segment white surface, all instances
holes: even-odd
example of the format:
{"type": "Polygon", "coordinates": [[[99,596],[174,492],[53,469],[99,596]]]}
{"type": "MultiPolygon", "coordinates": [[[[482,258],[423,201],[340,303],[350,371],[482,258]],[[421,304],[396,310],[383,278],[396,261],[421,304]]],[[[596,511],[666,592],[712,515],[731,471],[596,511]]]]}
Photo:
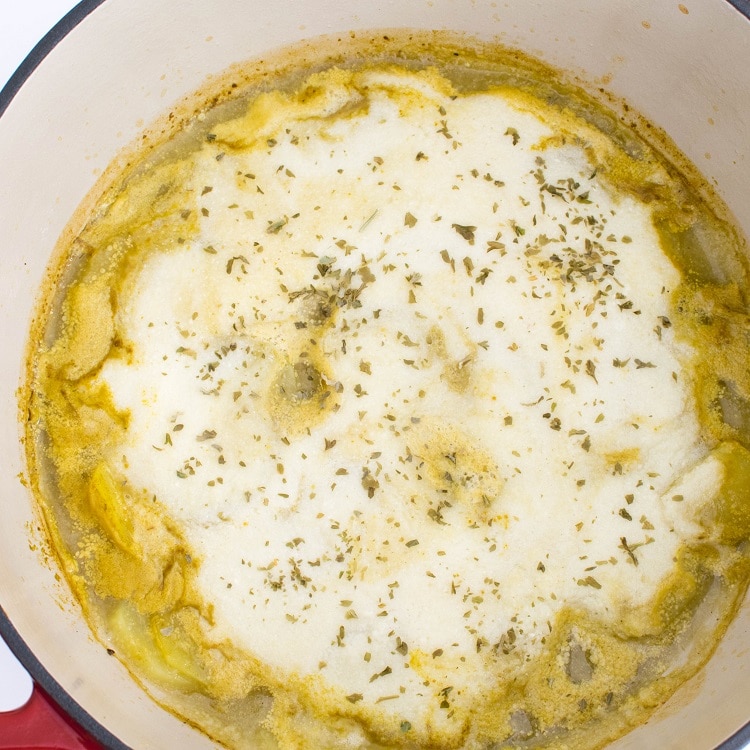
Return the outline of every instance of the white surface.
{"type": "Polygon", "coordinates": [[[0,640],[0,712],[13,710],[25,704],[31,695],[33,687],[32,680],[26,671],[10,651],[4,641],[0,640]]]}
{"type": "MultiPolygon", "coordinates": [[[[73,7],[77,4],[77,0],[28,0],[28,2],[17,2],[13,0],[0,0],[0,13],[2,20],[0,27],[0,90],[26,56],[49,29],[73,7]]],[[[0,638],[0,712],[9,711],[24,705],[31,695],[32,682],[30,677],[0,638]]]]}

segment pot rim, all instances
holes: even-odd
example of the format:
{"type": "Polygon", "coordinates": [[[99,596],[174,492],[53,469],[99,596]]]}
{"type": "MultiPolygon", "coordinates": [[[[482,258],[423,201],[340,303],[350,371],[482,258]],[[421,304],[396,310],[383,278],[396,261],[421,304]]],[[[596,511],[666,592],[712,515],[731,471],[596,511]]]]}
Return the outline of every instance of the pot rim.
{"type": "MultiPolygon", "coordinates": [[[[33,72],[59,43],[82,21],[99,6],[107,0],[81,0],[52,27],[33,48],[14,72],[0,91],[0,118],[4,113],[13,99],[33,72]]],[[[736,0],[748,4],[748,16],[750,19],[750,0],[736,0]]]]}
{"type": "MultiPolygon", "coordinates": [[[[103,726],[87,711],[81,707],[47,670],[31,650],[0,605],[0,635],[14,654],[31,675],[36,684],[75,722],[108,750],[132,750],[124,743],[103,726]]],[[[0,118],[4,113],[14,98],[34,71],[61,41],[88,16],[108,0],[81,0],[51,28],[33,48],[0,90],[0,118]]],[[[750,747],[750,716],[746,724],[715,748],[715,750],[742,750],[750,747]]],[[[730,5],[750,22],[750,0],[722,0],[730,5]]]]}

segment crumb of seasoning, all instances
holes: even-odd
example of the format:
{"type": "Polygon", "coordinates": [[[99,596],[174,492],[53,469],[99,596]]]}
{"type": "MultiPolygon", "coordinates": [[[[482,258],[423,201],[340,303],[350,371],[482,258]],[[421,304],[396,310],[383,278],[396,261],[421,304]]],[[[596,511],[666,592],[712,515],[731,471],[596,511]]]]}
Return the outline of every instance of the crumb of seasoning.
{"type": "Polygon", "coordinates": [[[597,589],[601,589],[601,584],[594,577],[589,575],[584,579],[579,579],[576,583],[580,586],[588,586],[597,589]]]}
{"type": "Polygon", "coordinates": [[[451,226],[457,233],[471,245],[473,245],[475,240],[475,232],[477,228],[476,226],[472,226],[462,225],[455,223],[451,226]]]}

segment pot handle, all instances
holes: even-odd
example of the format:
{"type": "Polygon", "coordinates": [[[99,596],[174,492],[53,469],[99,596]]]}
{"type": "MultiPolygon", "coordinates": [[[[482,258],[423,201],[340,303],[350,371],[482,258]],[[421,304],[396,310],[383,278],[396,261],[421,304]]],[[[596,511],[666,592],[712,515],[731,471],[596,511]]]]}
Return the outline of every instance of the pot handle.
{"type": "Polygon", "coordinates": [[[18,709],[0,714],[0,750],[102,750],[101,746],[66,715],[36,683],[33,692],[28,702],[18,709]]]}

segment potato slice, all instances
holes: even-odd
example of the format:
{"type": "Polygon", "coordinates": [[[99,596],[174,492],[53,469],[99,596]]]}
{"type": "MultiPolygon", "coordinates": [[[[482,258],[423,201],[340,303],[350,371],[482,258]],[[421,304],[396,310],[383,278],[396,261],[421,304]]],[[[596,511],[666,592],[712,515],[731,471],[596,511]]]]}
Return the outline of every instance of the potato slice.
{"type": "Polygon", "coordinates": [[[177,673],[197,686],[205,685],[206,676],[198,661],[195,647],[192,641],[185,633],[184,629],[179,625],[177,616],[173,613],[169,615],[156,615],[151,618],[151,632],[156,646],[164,662],[177,673]]]}
{"type": "Polygon", "coordinates": [[[115,647],[120,651],[123,663],[136,665],[148,678],[161,687],[186,692],[198,692],[204,684],[204,675],[196,659],[191,652],[189,642],[179,628],[171,628],[169,619],[162,617],[155,617],[147,619],[140,615],[130,603],[121,602],[116,605],[107,618],[107,622],[115,647]]]}
{"type": "Polygon", "coordinates": [[[50,351],[49,355],[52,366],[65,380],[75,381],[90,373],[98,367],[110,351],[115,334],[114,314],[111,299],[110,281],[105,275],[95,280],[74,286],[69,293],[66,306],[66,323],[63,334],[50,351]]]}
{"type": "Polygon", "coordinates": [[[89,502],[92,510],[97,519],[111,540],[127,553],[138,555],[140,548],[134,537],[134,524],[128,505],[128,499],[124,493],[121,485],[117,483],[106,463],[101,461],[95,469],[89,483],[89,502]]]}
{"type": "Polygon", "coordinates": [[[718,498],[708,506],[708,517],[703,521],[708,528],[716,528],[721,541],[726,544],[738,544],[750,538],[750,452],[737,442],[727,441],[718,446],[712,454],[724,465],[725,475],[718,498]]]}

